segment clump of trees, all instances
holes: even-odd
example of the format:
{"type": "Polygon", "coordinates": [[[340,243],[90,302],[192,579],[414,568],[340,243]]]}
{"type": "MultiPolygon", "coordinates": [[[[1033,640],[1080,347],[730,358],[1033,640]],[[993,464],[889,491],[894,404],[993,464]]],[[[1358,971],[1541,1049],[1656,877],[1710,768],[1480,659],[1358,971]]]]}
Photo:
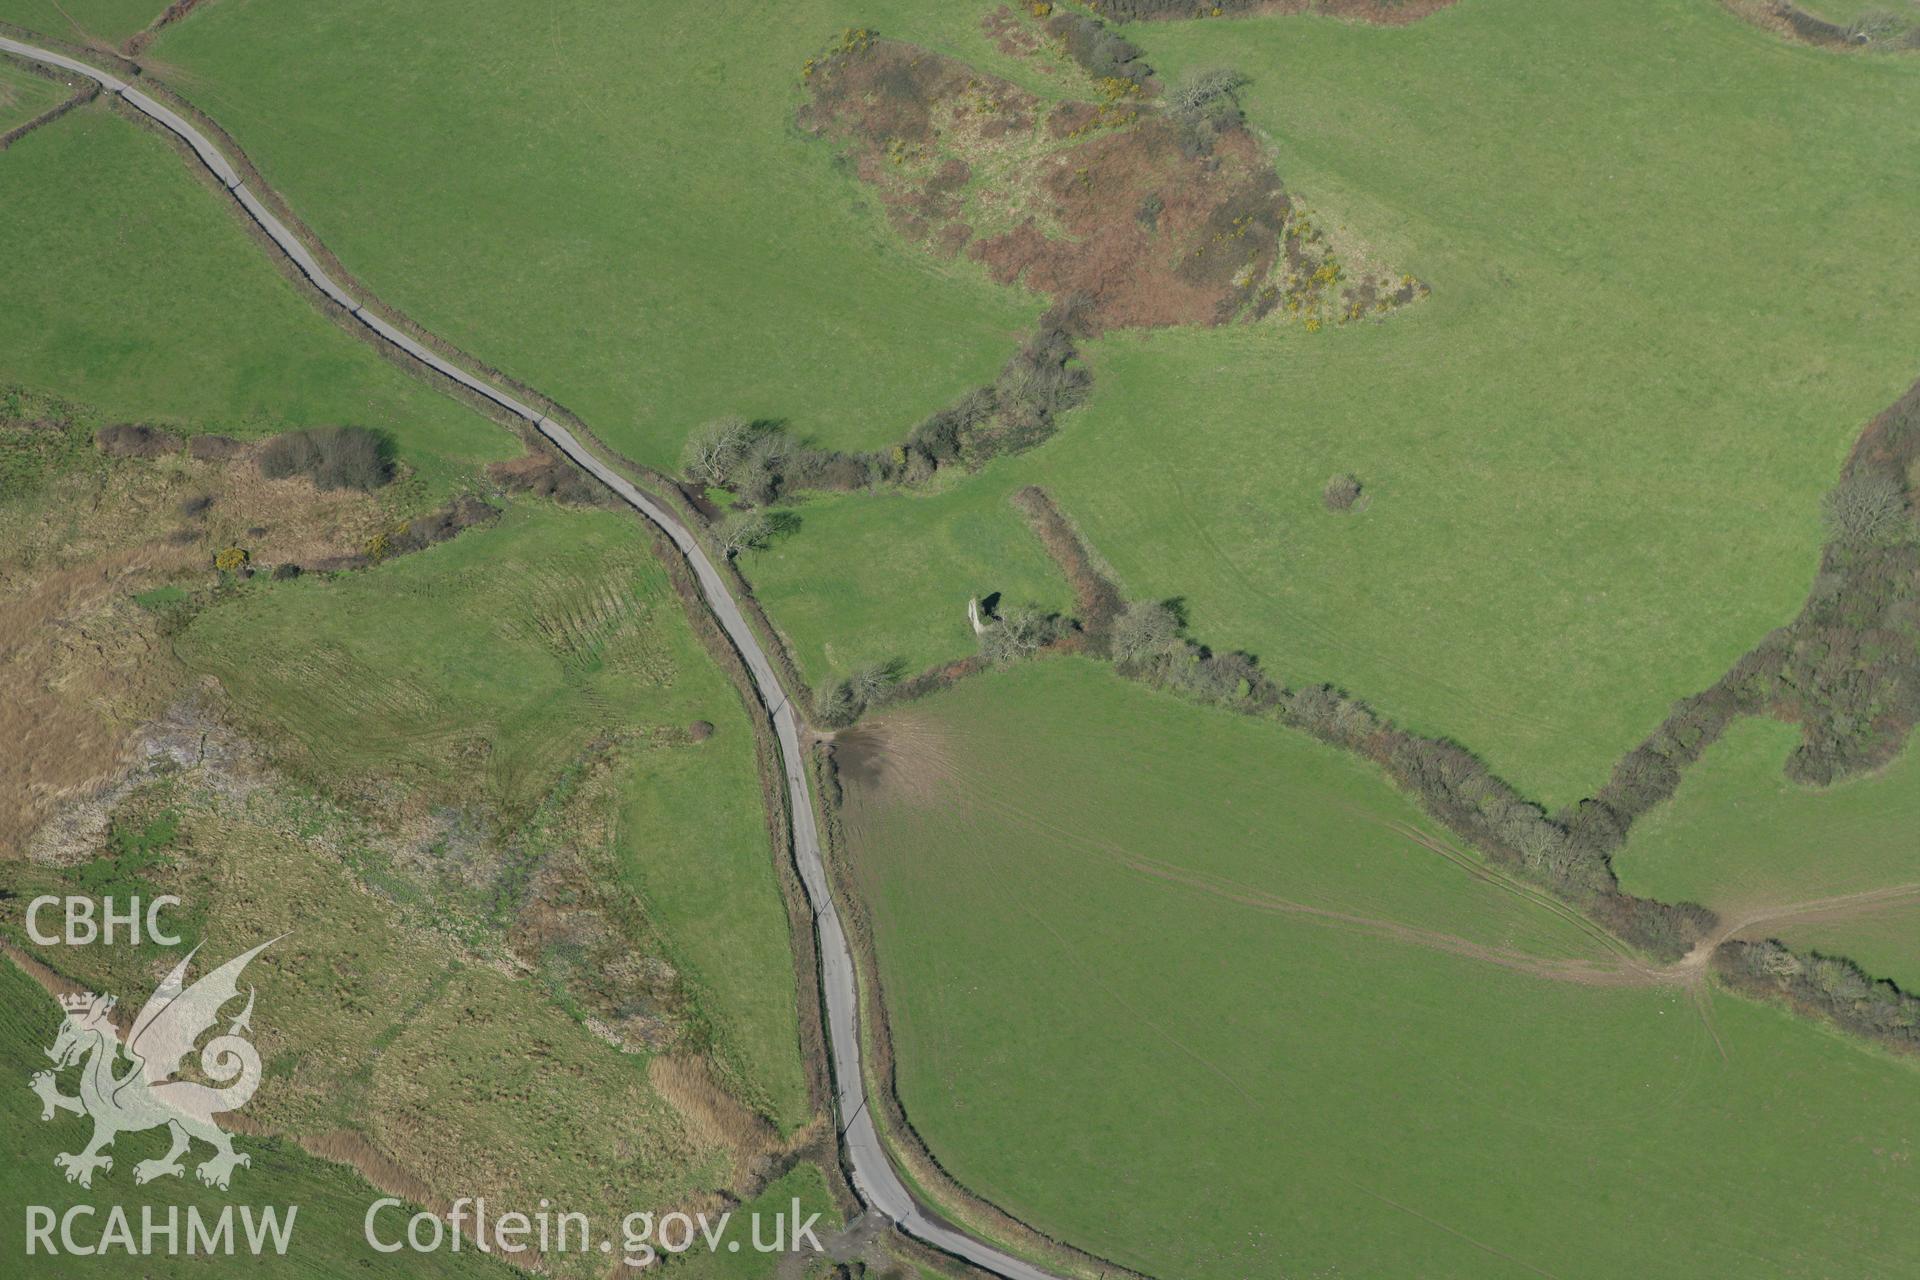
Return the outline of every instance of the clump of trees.
{"type": "Polygon", "coordinates": [[[367,492],[386,484],[393,476],[393,465],[390,446],[380,433],[360,426],[334,426],[303,429],[281,434],[264,443],[256,457],[261,473],[272,480],[306,475],[321,490],[353,489],[367,492]]]}
{"type": "Polygon", "coordinates": [[[682,449],[682,470],[689,480],[704,487],[729,489],[748,503],[765,506],[787,492],[809,489],[846,490],[872,486],[892,477],[883,453],[852,453],[814,449],[795,439],[780,422],[766,421],[751,422],[735,415],[710,421],[695,431],[682,449]]]}
{"type": "Polygon", "coordinates": [[[1177,114],[1188,116],[1204,116],[1224,110],[1237,110],[1236,91],[1249,82],[1248,78],[1229,67],[1186,72],[1166,95],[1167,109],[1177,114]]]}
{"type": "Polygon", "coordinates": [[[1033,657],[1059,640],[1069,629],[1069,623],[1056,613],[1050,613],[1031,605],[1018,605],[1010,608],[988,622],[979,639],[982,654],[992,662],[1003,665],[1033,657]]]}
{"type": "Polygon", "coordinates": [[[1171,607],[1160,602],[1136,601],[1127,604],[1113,624],[1110,643],[1113,660],[1123,665],[1143,662],[1158,654],[1168,652],[1179,638],[1181,622],[1171,607]]]}
{"type": "Polygon", "coordinates": [[[897,659],[861,665],[846,677],[825,687],[816,697],[815,720],[825,728],[839,728],[851,724],[867,711],[889,700],[899,688],[903,669],[897,659]]]}
{"type": "MultiPolygon", "coordinates": [[[[1101,11],[1120,22],[1164,19],[1187,19],[1193,17],[1197,6],[1190,0],[1102,0],[1101,11]]],[[[1208,11],[1218,14],[1230,14],[1252,11],[1263,0],[1212,0],[1206,7],[1208,11]]]]}
{"type": "Polygon", "coordinates": [[[1802,725],[1803,741],[1787,762],[1788,776],[1818,786],[1883,764],[1896,755],[1920,719],[1920,548],[1905,477],[1920,461],[1920,383],[1871,425],[1847,473],[1828,497],[1824,510],[1830,539],[1813,589],[1795,622],[1765,639],[1754,655],[1771,681],[1764,691],[1774,712],[1802,725]]]}
{"type": "Polygon", "coordinates": [[[1243,119],[1237,91],[1250,81],[1241,73],[1225,67],[1186,72],[1164,98],[1168,115],[1179,130],[1183,150],[1189,154],[1204,155],[1211,151],[1214,142],[1223,131],[1240,127],[1243,119]]]}
{"type": "Polygon", "coordinates": [[[102,427],[95,435],[96,446],[104,454],[110,457],[152,458],[175,452],[182,448],[183,442],[179,436],[149,425],[125,423],[102,427]]]}
{"type": "Polygon", "coordinates": [[[727,416],[704,423],[688,438],[682,449],[682,468],[689,479],[707,487],[725,487],[753,443],[756,428],[743,417],[727,416]]]}
{"type": "Polygon", "coordinates": [[[995,456],[1029,449],[1052,435],[1060,415],[1084,403],[1092,386],[1091,374],[1078,361],[1076,343],[1060,318],[1044,325],[1005,362],[994,382],[970,392],[957,403],[935,413],[912,430],[903,448],[909,461],[918,456],[925,472],[955,464],[976,468],[995,456]]]}
{"type": "Polygon", "coordinates": [[[764,549],[771,541],[777,530],[776,523],[769,514],[761,511],[738,512],[717,527],[716,534],[722,554],[729,558],[739,555],[742,551],[764,549]]]}
{"type": "Polygon", "coordinates": [[[1047,33],[1058,41],[1066,54],[1097,81],[1131,87],[1123,91],[1136,92],[1143,90],[1152,76],[1152,68],[1144,61],[1143,50],[1109,28],[1097,18],[1081,12],[1064,11],[1054,15],[1046,24],[1047,33]]]}

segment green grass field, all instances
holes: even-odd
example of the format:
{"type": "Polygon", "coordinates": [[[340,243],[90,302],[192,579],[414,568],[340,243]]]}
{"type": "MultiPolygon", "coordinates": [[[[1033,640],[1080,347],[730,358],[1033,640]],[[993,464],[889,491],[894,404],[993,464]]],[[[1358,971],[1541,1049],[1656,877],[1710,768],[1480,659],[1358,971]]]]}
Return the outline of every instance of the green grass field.
{"type": "Polygon", "coordinates": [[[0,19],[71,44],[105,46],[116,46],[151,24],[168,7],[163,0],[0,0],[0,19]]]}
{"type": "MultiPolygon", "coordinates": [[[[1092,347],[1096,401],[1007,477],[1047,482],[1137,593],[1182,596],[1209,642],[1254,650],[1282,677],[1342,683],[1419,730],[1455,735],[1546,804],[1577,800],[1683,694],[1704,685],[1798,603],[1815,564],[1818,499],[1864,421],[1914,376],[1920,267],[1898,247],[1920,199],[1885,163],[1920,141],[1909,98],[1920,64],[1800,49],[1693,0],[1578,7],[1468,0],[1426,22],[1389,30],[1305,17],[1151,25],[1131,32],[1164,71],[1231,63],[1253,78],[1243,98],[1287,182],[1326,220],[1434,286],[1432,298],[1379,326],[1115,335],[1092,347]],[[1318,487],[1340,469],[1360,474],[1374,502],[1354,519],[1324,513],[1318,487]]],[[[159,41],[180,89],[231,129],[331,246],[397,306],[580,411],[616,447],[661,463],[693,423],[722,410],[784,418],[802,435],[844,446],[880,443],[993,368],[1037,303],[896,242],[856,180],[792,126],[799,60],[856,21],[1008,70],[976,25],[988,4],[939,11],[893,3],[677,8],[630,19],[564,6],[533,30],[467,11],[246,1],[200,13],[159,41]],[[350,96],[355,118],[411,121],[405,130],[338,130],[350,96]],[[418,70],[438,58],[463,69],[425,93],[418,70]]],[[[945,602],[1028,570],[1005,562],[1018,527],[938,526],[861,498],[842,516],[814,507],[767,586],[809,672],[834,669],[843,653],[950,653],[957,635],[945,602]]]]}
{"type": "Polygon", "coordinates": [[[339,422],[387,431],[430,490],[452,487],[484,461],[512,456],[520,447],[509,433],[402,371],[324,318],[275,268],[217,191],[194,180],[182,159],[156,136],[96,105],[79,109],[0,153],[0,224],[7,228],[8,252],[0,257],[0,382],[15,382],[89,404],[111,419],[159,422],[184,429],[256,436],[295,427],[339,422]]]}
{"type": "Polygon", "coordinates": [[[1829,21],[1840,23],[1850,23],[1864,16],[1879,13],[1906,19],[1909,24],[1920,23],[1920,5],[1911,0],[1809,0],[1798,7],[1829,21]]]}
{"type": "Polygon", "coordinates": [[[1381,830],[1408,806],[1361,767],[1287,733],[1152,695],[1086,664],[1054,661],[980,679],[895,715],[907,724],[879,786],[850,781],[852,851],[873,899],[904,1103],[916,1127],[954,1177],[1044,1231],[1152,1274],[1212,1277],[1351,1274],[1444,1277],[1902,1274],[1920,1263],[1905,1211],[1920,1187],[1912,1157],[1920,1111],[1913,1069],[1773,1009],[1714,995],[1710,1007],[1724,1062],[1687,993],[1671,986],[1583,986],[1257,906],[1267,892],[1435,927],[1479,928],[1541,956],[1577,942],[1553,919],[1381,830]],[[1175,880],[1199,872],[1211,892],[1175,880]]]}
{"type": "MultiPolygon", "coordinates": [[[[1093,403],[1010,477],[1045,482],[1137,595],[1185,597],[1198,635],[1217,646],[1249,648],[1284,679],[1340,683],[1417,729],[1456,737],[1549,805],[1587,795],[1676,698],[1712,682],[1738,654],[1796,610],[1816,565],[1819,499],[1856,434],[1920,369],[1919,266],[1896,245],[1920,212],[1920,188],[1896,180],[1887,158],[1920,142],[1902,104],[1920,84],[1920,62],[1838,57],[1788,45],[1708,5],[1675,0],[1572,7],[1467,0],[1435,18],[1396,30],[1299,17],[1137,26],[1129,31],[1166,70],[1231,64],[1252,76],[1244,101],[1290,186],[1333,222],[1433,285],[1434,296],[1385,322],[1310,334],[1294,329],[1115,334],[1088,349],[1098,379],[1093,403]],[[1355,471],[1373,495],[1363,514],[1331,516],[1317,498],[1328,475],[1355,471]]],[[[979,538],[901,582],[895,561],[862,554],[892,532],[880,505],[855,501],[844,518],[821,513],[782,553],[785,595],[813,587],[846,606],[822,622],[785,617],[803,654],[916,622],[928,648],[952,644],[946,615],[923,606],[999,577],[999,538],[979,538]]]]}
{"type": "MultiPolygon", "coordinates": [[[[1642,819],[1614,863],[1627,890],[1672,900],[1689,899],[1707,903],[1731,921],[1825,898],[1920,886],[1920,752],[1911,747],[1880,772],[1821,790],[1787,781],[1781,767],[1800,737],[1798,728],[1768,720],[1737,722],[1691,771],[1672,800],[1642,819]]],[[[1843,905],[1831,915],[1760,924],[1750,936],[1765,935],[1849,957],[1876,974],[1910,985],[1920,982],[1920,925],[1913,899],[1843,905]]]]}
{"type": "Polygon", "coordinates": [[[632,519],[608,513],[568,513],[531,503],[512,508],[499,525],[361,573],[255,587],[199,616],[176,645],[189,667],[218,676],[247,721],[283,747],[289,765],[347,794],[397,784],[428,805],[481,805],[509,825],[540,824],[549,798],[600,742],[618,744],[613,841],[623,874],[710,1005],[724,1052],[775,1120],[796,1124],[809,1112],[797,1041],[787,924],[764,828],[750,729],[738,696],[698,646],[662,570],[632,519]],[[690,745],[683,730],[698,719],[718,727],[712,739],[690,745]]]}
{"type": "Polygon", "coordinates": [[[58,82],[36,75],[10,60],[0,58],[0,134],[5,132],[49,110],[69,95],[71,91],[58,82]]]}
{"type": "Polygon", "coordinates": [[[1781,769],[1800,736],[1798,728],[1767,719],[1738,721],[1683,780],[1675,798],[1643,818],[1614,862],[1625,889],[1670,900],[1692,899],[1730,913],[1761,906],[1834,896],[1920,880],[1920,844],[1913,836],[1920,819],[1920,752],[1910,748],[1883,770],[1820,790],[1789,782],[1781,769]]]}
{"type": "MultiPolygon", "coordinates": [[[[344,1274],[399,1277],[438,1276],[510,1277],[515,1272],[471,1250],[455,1255],[379,1255],[365,1245],[361,1224],[368,1205],[382,1194],[357,1177],[352,1169],[313,1158],[286,1141],[242,1137],[236,1146],[250,1155],[252,1167],[238,1171],[232,1194],[204,1188],[190,1176],[140,1187],[133,1182],[132,1167],[137,1160],[162,1155],[167,1145],[163,1134],[126,1135],[114,1145],[115,1167],[86,1191],[67,1183],[52,1159],[56,1152],[78,1151],[91,1133],[90,1121],[64,1114],[42,1122],[39,1100],[23,1083],[32,1072],[47,1066],[40,1050],[52,1044],[62,1016],[52,997],[10,963],[0,962],[0,1065],[19,1086],[6,1090],[0,1113],[9,1158],[0,1180],[0,1243],[14,1276],[35,1278],[70,1277],[118,1267],[132,1270],[124,1254],[103,1258],[25,1256],[26,1206],[39,1204],[62,1214],[76,1203],[96,1205],[96,1215],[78,1220],[76,1233],[84,1244],[96,1241],[111,1203],[125,1207],[138,1233],[141,1206],[150,1205],[163,1216],[171,1205],[183,1214],[192,1205],[210,1222],[225,1205],[298,1206],[291,1246],[283,1258],[270,1252],[245,1264],[251,1276],[316,1278],[344,1274]]],[[[139,1273],[157,1279],[208,1274],[205,1258],[151,1256],[138,1260],[139,1273]]]]}
{"type": "Polygon", "coordinates": [[[762,1241],[772,1240],[774,1215],[785,1214],[789,1224],[796,1221],[793,1204],[800,1204],[799,1221],[814,1213],[821,1214],[815,1229],[822,1242],[830,1239],[828,1232],[843,1225],[819,1166],[804,1161],[768,1185],[761,1195],[735,1209],[719,1248],[710,1252],[702,1246],[680,1257],[667,1274],[687,1280],[770,1280],[779,1274],[779,1256],[753,1251],[752,1221],[755,1214],[763,1215],[762,1241]],[[737,1251],[727,1251],[728,1244],[738,1243],[737,1251]]]}
{"type": "MultiPolygon", "coordinates": [[[[876,213],[856,209],[828,151],[794,128],[801,63],[855,22],[885,22],[913,5],[823,0],[784,5],[677,1],[636,9],[570,0],[529,15],[438,0],[398,8],[368,0],[323,6],[268,0],[213,6],[163,35],[154,52],[179,71],[169,80],[226,127],[340,259],[392,305],[580,413],[613,445],[647,463],[671,463],[691,427],[723,412],[786,419],[797,433],[842,447],[870,447],[897,439],[917,418],[991,375],[1040,306],[977,275],[894,250],[876,213]],[[458,75],[427,77],[428,68],[459,67],[458,75]],[[374,127],[340,130],[347,117],[374,127]]],[[[964,30],[978,19],[962,14],[931,21],[964,30]]]]}
{"type": "Polygon", "coordinates": [[[740,557],[740,566],[788,641],[809,683],[817,688],[865,663],[898,660],[911,672],[975,651],[977,643],[965,612],[968,598],[999,593],[1005,605],[1030,604],[1070,613],[1073,593],[1039,543],[1007,502],[1018,480],[1014,466],[1005,459],[961,483],[934,493],[888,492],[807,502],[798,508],[800,531],[740,557]],[[823,575],[819,551],[828,546],[857,570],[823,575]],[[967,576],[953,577],[956,564],[967,566],[967,576]]]}

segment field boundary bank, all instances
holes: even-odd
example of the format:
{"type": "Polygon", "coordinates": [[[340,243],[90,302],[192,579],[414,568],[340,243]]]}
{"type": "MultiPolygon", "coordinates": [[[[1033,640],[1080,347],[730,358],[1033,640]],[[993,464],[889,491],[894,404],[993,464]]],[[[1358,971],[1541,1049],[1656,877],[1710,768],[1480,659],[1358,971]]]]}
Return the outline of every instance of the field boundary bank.
{"type": "Polygon", "coordinates": [[[1268,16],[1277,17],[1313,15],[1388,27],[1410,25],[1452,6],[1458,0],[1212,0],[1204,5],[1198,0],[1090,0],[1088,7],[1099,17],[1121,24],[1190,21],[1268,16]]]}
{"type": "MultiPolygon", "coordinates": [[[[1008,1280],[1055,1280],[1051,1273],[951,1227],[919,1202],[891,1166],[873,1123],[864,1093],[858,1034],[857,971],[822,862],[798,714],[739,600],[676,508],[640,490],[599,456],[605,446],[559,404],[444,343],[389,307],[349,293],[342,280],[357,284],[244,159],[240,168],[228,153],[241,151],[220,128],[120,56],[127,69],[108,71],[85,59],[93,49],[64,53],[6,34],[19,29],[0,22],[0,50],[88,75],[138,117],[175,138],[242,208],[255,228],[329,304],[335,318],[357,321],[411,373],[430,370],[434,385],[458,388],[462,402],[484,404],[490,418],[546,440],[672,541],[697,583],[714,623],[732,643],[770,722],[784,767],[795,872],[812,908],[830,1077],[834,1083],[840,1155],[850,1184],[861,1201],[920,1244],[1008,1280]],[[582,445],[575,426],[597,449],[582,445]],[[461,363],[485,372],[480,378],[461,363]]],[[[646,468],[635,467],[645,478],[660,479],[646,468]]]]}
{"type": "MultiPolygon", "coordinates": [[[[1186,639],[1180,623],[1181,658],[1201,665],[1221,658],[1247,692],[1235,697],[1207,696],[1203,688],[1114,649],[1138,601],[1115,620],[1111,602],[1126,598],[1103,569],[1105,562],[1042,488],[1030,485],[1010,498],[1098,624],[1086,626],[1079,651],[1109,661],[1120,675],[1192,701],[1282,723],[1372,763],[1434,818],[1495,864],[1520,872],[1517,882],[1541,892],[1622,942],[1647,950],[1647,939],[1622,930],[1634,917],[1603,917],[1591,909],[1599,902],[1624,901],[1682,913],[1695,932],[1684,954],[1655,954],[1677,966],[1714,970],[1729,988],[1825,1021],[1858,1038],[1906,1052],[1920,1052],[1920,997],[1869,973],[1845,957],[1819,951],[1796,952],[1771,938],[1757,945],[1735,938],[1744,928],[1721,929],[1716,915],[1692,904],[1668,904],[1623,893],[1610,864],[1633,822],[1672,796],[1685,769],[1697,761],[1735,719],[1764,716],[1796,723],[1808,737],[1817,726],[1783,695],[1723,693],[1746,678],[1758,655],[1781,650],[1783,637],[1807,622],[1818,598],[1812,587],[1800,613],[1737,660],[1727,674],[1705,691],[1680,700],[1666,722],[1622,759],[1607,787],[1551,824],[1572,839],[1582,818],[1598,805],[1612,819],[1601,826],[1613,843],[1589,844],[1612,883],[1612,893],[1583,899],[1537,873],[1525,855],[1479,825],[1464,823],[1453,782],[1435,798],[1433,774],[1406,770],[1397,752],[1381,750],[1380,734],[1399,732],[1363,704],[1325,686],[1332,699],[1325,721],[1304,720],[1286,708],[1289,691],[1276,685],[1243,654],[1218,655],[1186,639]],[[1757,946],[1777,957],[1759,979],[1738,969],[1739,959],[1757,946]],[[1652,752],[1669,770],[1648,780],[1629,763],[1652,752]],[[1828,974],[1825,1002],[1807,999],[1803,974],[1828,974]],[[1886,1010],[1913,1014],[1910,1025],[1886,1010]]],[[[1903,473],[1920,459],[1920,380],[1868,422],[1848,455],[1836,493],[1863,474],[1903,473]]],[[[1826,783],[1883,767],[1908,744],[1920,706],[1920,655],[1907,673],[1895,668],[1893,679],[1907,676],[1908,716],[1888,712],[1876,723],[1881,735],[1861,754],[1840,759],[1826,783]]],[[[1907,584],[1908,600],[1920,602],[1920,548],[1910,541],[1878,551],[1894,563],[1881,575],[1907,584]]],[[[1870,561],[1864,572],[1855,563],[1864,553],[1831,541],[1823,548],[1821,578],[1853,572],[1885,590],[1885,583],[1869,577],[1884,566],[1870,561]]],[[[1405,740],[1469,760],[1482,797],[1515,791],[1457,744],[1403,734],[1405,740]]],[[[1793,772],[1794,756],[1787,775],[1804,786],[1810,780],[1793,772]]]]}
{"type": "MultiPolygon", "coordinates": [[[[77,107],[93,101],[102,91],[99,82],[88,80],[59,103],[0,135],[0,152],[4,151],[16,142],[36,130],[57,120],[77,107]]],[[[21,67],[37,77],[57,83],[65,83],[55,72],[54,68],[37,60],[8,53],[6,57],[11,64],[21,67]]]]}
{"type": "Polygon", "coordinates": [[[1909,52],[1920,50],[1920,17],[1903,31],[1872,33],[1858,20],[1851,24],[1837,23],[1817,16],[1785,0],[1720,0],[1721,7],[1747,25],[1769,32],[1790,43],[1828,51],[1860,52],[1871,51],[1909,52]]]}
{"type": "Polygon", "coordinates": [[[136,56],[152,43],[164,29],[184,19],[201,6],[204,0],[173,0],[147,27],[129,37],[119,48],[126,54],[136,56]]]}

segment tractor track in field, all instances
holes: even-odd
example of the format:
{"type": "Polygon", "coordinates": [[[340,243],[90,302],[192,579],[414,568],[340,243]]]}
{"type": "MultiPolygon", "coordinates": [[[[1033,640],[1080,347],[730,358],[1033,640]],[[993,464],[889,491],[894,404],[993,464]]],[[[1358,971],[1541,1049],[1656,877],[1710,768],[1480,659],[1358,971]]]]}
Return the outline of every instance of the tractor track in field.
{"type": "Polygon", "coordinates": [[[0,35],[0,51],[84,75],[183,142],[306,280],[383,343],[525,423],[665,534],[687,563],[712,614],[739,655],[770,722],[786,780],[793,859],[813,916],[830,1072],[841,1154],[851,1185],[863,1203],[915,1239],[1005,1280],[1055,1280],[1055,1275],[946,1223],[913,1195],[893,1165],[868,1108],[862,1066],[855,961],[829,887],[808,779],[801,723],[768,656],[734,596],[697,539],[667,505],[647,495],[582,444],[564,425],[497,385],[471,373],[432,350],[374,312],[323,268],[313,251],[250,191],[235,164],[193,124],[122,76],[57,51],[0,35]]]}

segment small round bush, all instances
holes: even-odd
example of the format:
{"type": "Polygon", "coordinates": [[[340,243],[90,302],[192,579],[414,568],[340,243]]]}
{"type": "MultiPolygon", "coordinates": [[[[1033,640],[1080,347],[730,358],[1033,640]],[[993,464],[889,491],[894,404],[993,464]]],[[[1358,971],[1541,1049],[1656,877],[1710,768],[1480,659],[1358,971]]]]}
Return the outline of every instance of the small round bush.
{"type": "Polygon", "coordinates": [[[1323,502],[1329,511],[1343,512],[1353,510],[1362,498],[1363,486],[1359,479],[1352,474],[1343,472],[1330,477],[1323,488],[1323,502]]]}

